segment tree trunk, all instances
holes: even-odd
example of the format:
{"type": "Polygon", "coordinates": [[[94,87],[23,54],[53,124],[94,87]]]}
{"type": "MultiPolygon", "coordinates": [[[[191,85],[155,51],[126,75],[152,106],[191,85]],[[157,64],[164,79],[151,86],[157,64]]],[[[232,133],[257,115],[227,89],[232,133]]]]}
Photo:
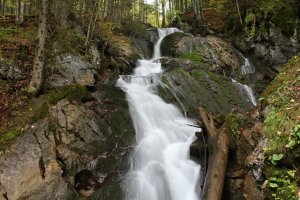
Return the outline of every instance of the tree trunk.
{"type": "Polygon", "coordinates": [[[219,131],[215,126],[213,118],[205,112],[204,108],[199,108],[199,112],[207,131],[208,139],[208,145],[209,155],[208,168],[205,180],[205,182],[201,199],[206,200],[221,200],[222,196],[223,189],[226,170],[228,160],[229,146],[229,141],[228,136],[226,133],[226,129],[222,127],[219,131]]]}
{"type": "Polygon", "coordinates": [[[43,82],[44,80],[44,63],[45,49],[45,45],[47,33],[47,27],[46,29],[47,21],[48,1],[49,0],[40,0],[39,5],[39,21],[38,36],[39,42],[38,40],[37,52],[35,56],[33,67],[32,76],[31,80],[29,85],[28,92],[36,94],[41,91],[43,82]]]}
{"type": "Polygon", "coordinates": [[[243,24],[242,16],[241,15],[240,8],[238,0],[236,0],[236,3],[239,17],[241,25],[243,24]]]}
{"type": "Polygon", "coordinates": [[[87,46],[88,44],[93,31],[93,27],[95,22],[94,20],[97,20],[98,13],[97,15],[99,1],[97,0],[95,3],[94,8],[93,6],[93,11],[91,15],[90,20],[88,27],[87,34],[85,42],[85,44],[83,45],[87,46]]]}
{"type": "Polygon", "coordinates": [[[162,9],[162,27],[165,27],[166,25],[166,21],[165,6],[165,0],[163,0],[161,1],[162,9]]]}

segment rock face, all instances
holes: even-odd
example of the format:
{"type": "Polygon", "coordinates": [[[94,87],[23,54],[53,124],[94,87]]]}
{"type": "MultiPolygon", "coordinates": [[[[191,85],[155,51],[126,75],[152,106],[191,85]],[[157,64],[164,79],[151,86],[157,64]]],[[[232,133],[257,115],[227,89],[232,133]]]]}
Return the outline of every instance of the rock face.
{"type": "Polygon", "coordinates": [[[94,58],[95,65],[92,64],[79,55],[69,54],[65,54],[57,57],[55,62],[55,66],[54,68],[58,70],[59,74],[55,74],[51,76],[48,80],[48,84],[53,87],[62,86],[73,84],[77,84],[85,86],[93,86],[95,82],[95,75],[99,69],[98,67],[97,69],[97,58],[94,58]]]}
{"type": "Polygon", "coordinates": [[[189,117],[198,118],[198,110],[199,106],[205,107],[209,112],[220,113],[229,113],[234,108],[243,111],[247,111],[252,108],[251,104],[245,100],[232,83],[230,79],[224,77],[216,74],[208,70],[206,66],[201,64],[199,65],[183,60],[170,58],[170,60],[162,62],[163,67],[167,69],[162,78],[163,83],[159,91],[162,97],[167,101],[177,104],[179,108],[186,112],[189,117]]]}
{"type": "Polygon", "coordinates": [[[266,141],[263,136],[263,130],[264,128],[257,115],[258,110],[254,110],[249,114],[240,114],[234,113],[229,115],[225,121],[225,126],[226,126],[230,136],[230,153],[229,164],[227,169],[226,180],[223,198],[226,200],[234,199],[249,200],[264,199],[263,187],[264,179],[262,172],[263,165],[265,160],[264,149],[266,146],[266,141]]]}
{"type": "Polygon", "coordinates": [[[59,163],[56,159],[54,146],[54,139],[51,135],[47,140],[43,135],[48,128],[48,123],[45,121],[41,121],[40,123],[35,125],[23,136],[17,139],[7,152],[6,152],[0,156],[0,165],[1,169],[0,180],[0,192],[1,194],[0,199],[56,199],[64,199],[66,196],[68,187],[66,182],[62,176],[63,172],[59,163]],[[43,136],[39,138],[35,134],[40,134],[43,136]]]}
{"type": "Polygon", "coordinates": [[[23,78],[22,73],[18,66],[13,63],[11,63],[8,61],[2,58],[0,58],[0,77],[1,79],[12,80],[21,80],[23,78]]]}
{"type": "MultiPolygon", "coordinates": [[[[49,108],[49,116],[42,120],[38,121],[29,128],[26,132],[9,146],[7,146],[5,150],[0,156],[0,165],[1,169],[0,180],[0,199],[69,199],[77,199],[74,187],[74,176],[82,170],[88,169],[93,173],[103,188],[105,184],[114,185],[119,191],[118,195],[122,195],[120,183],[120,179],[127,169],[126,162],[134,136],[134,132],[128,110],[127,103],[123,92],[113,86],[102,85],[97,87],[99,92],[94,93],[96,100],[84,103],[71,102],[66,99],[62,99],[49,108]]],[[[87,188],[86,193],[90,192],[87,188]]]]}
{"type": "Polygon", "coordinates": [[[289,38],[283,35],[280,29],[276,27],[271,23],[269,30],[264,33],[259,35],[255,38],[249,39],[244,35],[242,35],[235,37],[234,44],[237,48],[242,50],[243,52],[247,52],[247,54],[252,54],[263,61],[263,64],[278,71],[280,70],[284,63],[285,63],[294,55],[300,50],[300,44],[298,40],[298,34],[296,30],[295,33],[291,38],[289,38]]]}
{"type": "Polygon", "coordinates": [[[162,49],[162,53],[164,56],[181,57],[188,54],[199,55],[203,60],[203,61],[212,66],[217,66],[221,68],[229,75],[233,75],[234,71],[240,69],[242,62],[240,57],[231,45],[220,38],[214,36],[200,37],[194,37],[191,35],[183,33],[176,33],[168,36],[163,40],[162,44],[163,48],[162,49]]]}

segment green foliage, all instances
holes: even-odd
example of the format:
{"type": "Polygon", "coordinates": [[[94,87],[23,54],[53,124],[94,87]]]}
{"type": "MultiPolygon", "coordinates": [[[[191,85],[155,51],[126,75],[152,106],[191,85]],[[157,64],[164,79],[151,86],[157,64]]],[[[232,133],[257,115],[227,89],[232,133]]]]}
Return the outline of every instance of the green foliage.
{"type": "Polygon", "coordinates": [[[284,154],[272,154],[274,155],[270,156],[270,160],[272,164],[277,165],[280,160],[284,157],[284,154]]]}
{"type": "Polygon", "coordinates": [[[34,112],[32,116],[32,120],[31,118],[32,123],[34,123],[41,119],[44,119],[46,116],[47,118],[47,116],[49,112],[49,107],[47,103],[43,103],[41,106],[34,110],[34,112]]]}
{"type": "Polygon", "coordinates": [[[266,89],[262,95],[261,102],[268,106],[265,110],[265,117],[264,124],[266,136],[268,143],[264,153],[269,159],[265,161],[266,175],[269,180],[268,194],[270,198],[281,200],[289,199],[296,200],[297,184],[300,184],[299,179],[295,174],[295,164],[297,160],[297,152],[299,151],[300,137],[300,120],[299,116],[300,110],[300,97],[298,91],[300,87],[300,73],[299,68],[300,60],[299,55],[291,59],[282,70],[279,74],[266,89]]]}
{"type": "Polygon", "coordinates": [[[292,131],[289,138],[288,143],[286,146],[288,148],[293,149],[299,146],[300,144],[300,124],[296,125],[294,129],[292,131]]]}
{"type": "Polygon", "coordinates": [[[95,99],[94,98],[90,92],[89,92],[85,86],[77,85],[70,85],[72,86],[67,86],[60,88],[56,90],[52,90],[46,94],[49,103],[51,104],[55,104],[62,99],[66,98],[67,99],[71,102],[73,101],[80,102],[85,102],[91,100],[95,99]]]}
{"type": "Polygon", "coordinates": [[[253,38],[255,36],[256,32],[256,16],[255,14],[250,12],[245,18],[245,32],[247,33],[248,37],[253,38]]]}
{"type": "Polygon", "coordinates": [[[146,29],[149,28],[149,24],[146,24],[139,21],[126,20],[121,23],[121,27],[119,31],[117,32],[121,32],[128,36],[141,37],[145,37],[145,36],[147,33],[146,29]]]}
{"type": "Polygon", "coordinates": [[[196,64],[201,64],[203,61],[203,59],[201,55],[200,54],[192,53],[190,54],[181,54],[179,57],[179,58],[184,59],[190,60],[192,62],[196,64]]]}
{"type": "Polygon", "coordinates": [[[296,172],[295,170],[285,169],[279,169],[276,167],[270,169],[272,175],[269,179],[268,188],[271,198],[277,200],[287,200],[285,199],[293,200],[297,200],[297,194],[296,196],[297,190],[297,178],[296,172]]]}
{"type": "Polygon", "coordinates": [[[231,132],[232,136],[237,136],[240,132],[241,128],[244,127],[247,121],[245,115],[238,113],[233,113],[231,114],[226,116],[225,121],[225,125],[230,132],[231,132]]]}
{"type": "Polygon", "coordinates": [[[34,42],[37,38],[37,27],[28,29],[22,28],[18,28],[15,26],[11,26],[1,27],[0,25],[0,40],[2,40],[8,42],[23,42],[25,41],[30,42],[34,42]]]}
{"type": "Polygon", "coordinates": [[[4,134],[0,136],[0,144],[3,144],[9,142],[13,140],[22,134],[22,132],[20,128],[19,127],[14,129],[13,129],[4,134]]]}

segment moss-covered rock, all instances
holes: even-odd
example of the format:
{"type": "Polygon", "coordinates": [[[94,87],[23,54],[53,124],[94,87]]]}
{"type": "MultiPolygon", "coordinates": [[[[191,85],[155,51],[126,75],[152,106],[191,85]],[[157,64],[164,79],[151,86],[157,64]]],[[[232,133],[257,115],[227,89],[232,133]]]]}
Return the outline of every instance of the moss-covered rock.
{"type": "Polygon", "coordinates": [[[162,80],[164,84],[159,90],[159,92],[163,98],[169,102],[176,103],[180,107],[184,107],[183,110],[185,110],[190,117],[198,118],[198,107],[201,106],[205,107],[208,111],[216,113],[229,113],[233,109],[244,111],[250,110],[252,106],[243,99],[232,83],[231,80],[219,75],[215,74],[200,66],[195,65],[191,68],[177,68],[176,66],[170,71],[168,71],[163,75],[162,80]]]}

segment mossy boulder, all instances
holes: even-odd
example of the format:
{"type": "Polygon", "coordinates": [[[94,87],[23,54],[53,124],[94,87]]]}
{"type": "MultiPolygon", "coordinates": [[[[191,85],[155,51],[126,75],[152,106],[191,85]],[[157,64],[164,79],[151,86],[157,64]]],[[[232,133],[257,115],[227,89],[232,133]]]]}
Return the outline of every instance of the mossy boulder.
{"type": "Polygon", "coordinates": [[[246,101],[234,86],[231,81],[231,80],[219,75],[215,74],[204,67],[192,65],[194,67],[180,68],[175,66],[170,70],[165,73],[162,77],[162,81],[164,84],[159,90],[159,92],[164,99],[169,102],[175,103],[185,111],[189,117],[198,118],[198,107],[203,106],[210,112],[219,113],[229,113],[233,108],[242,111],[247,111],[252,108],[251,104],[246,101]]]}

